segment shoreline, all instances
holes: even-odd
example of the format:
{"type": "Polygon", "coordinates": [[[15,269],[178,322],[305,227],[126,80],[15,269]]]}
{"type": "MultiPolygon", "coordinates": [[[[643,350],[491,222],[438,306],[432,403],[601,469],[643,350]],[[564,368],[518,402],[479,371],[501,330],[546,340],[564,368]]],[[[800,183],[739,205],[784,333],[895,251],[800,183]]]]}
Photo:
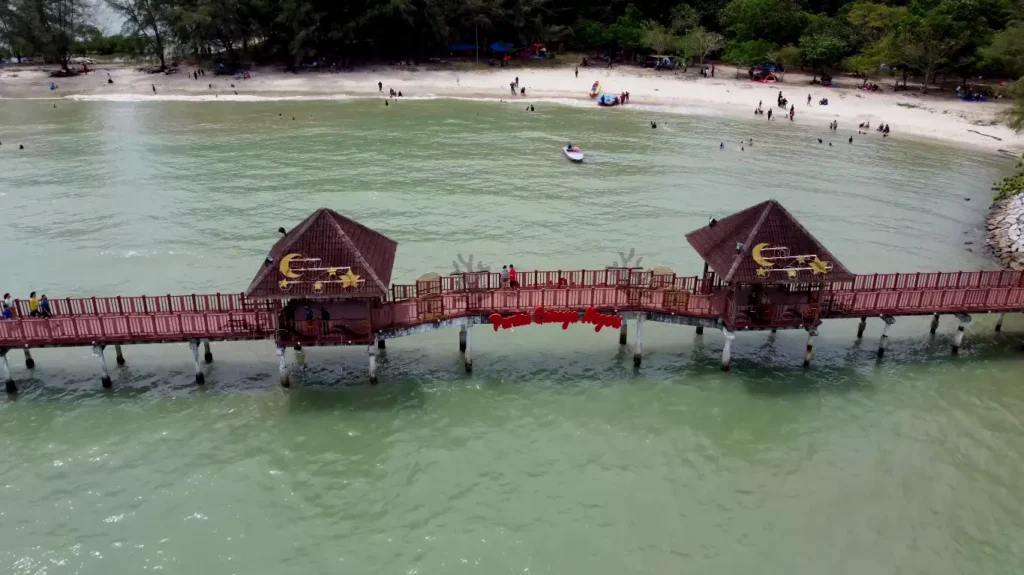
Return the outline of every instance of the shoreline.
{"type": "Polygon", "coordinates": [[[0,99],[63,99],[79,101],[219,101],[236,102],[371,99],[386,97],[389,87],[402,92],[405,99],[431,99],[448,98],[481,101],[549,102],[574,106],[595,106],[587,91],[596,79],[608,93],[630,92],[630,109],[668,114],[741,118],[766,121],[764,116],[752,117],[759,100],[766,103],[764,110],[770,109],[780,89],[796,108],[795,123],[825,129],[834,120],[846,137],[863,121],[872,125],[863,137],[877,136],[873,129],[880,123],[888,123],[892,129],[891,140],[904,136],[1016,155],[1024,151],[1024,138],[998,122],[999,115],[1010,106],[1008,102],[970,102],[909,92],[868,92],[849,87],[829,88],[809,85],[810,76],[788,72],[783,83],[766,85],[735,78],[734,67],[719,67],[716,78],[702,78],[692,73],[657,72],[634,67],[580,69],[579,77],[575,77],[571,66],[552,68],[507,68],[460,70],[423,70],[380,67],[333,73],[288,73],[272,68],[254,68],[251,80],[209,74],[195,79],[183,72],[173,75],[149,74],[129,68],[98,68],[84,76],[50,79],[46,69],[0,69],[0,99]],[[516,76],[527,90],[526,97],[511,94],[508,83],[516,76]],[[828,98],[829,106],[818,106],[819,99],[828,98]],[[58,85],[58,90],[48,90],[51,80],[58,85]],[[811,94],[812,105],[807,105],[806,95],[811,94]],[[377,82],[384,84],[380,93],[377,82]]]}

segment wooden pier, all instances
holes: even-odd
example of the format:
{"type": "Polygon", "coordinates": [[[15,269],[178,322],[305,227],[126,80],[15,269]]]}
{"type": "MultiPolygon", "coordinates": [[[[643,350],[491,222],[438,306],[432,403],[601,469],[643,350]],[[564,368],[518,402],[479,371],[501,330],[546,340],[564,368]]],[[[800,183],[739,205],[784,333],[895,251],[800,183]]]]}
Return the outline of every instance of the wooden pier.
{"type": "Polygon", "coordinates": [[[517,287],[504,286],[499,273],[476,272],[445,276],[426,274],[413,284],[388,284],[397,243],[330,210],[320,209],[277,243],[246,293],[51,299],[49,317],[31,316],[29,301],[15,300],[14,320],[0,321],[0,365],[8,393],[16,391],[7,356],[14,349],[23,349],[28,369],[34,368],[31,348],[91,346],[100,360],[103,386],[113,385],[105,364],[104,348],[114,346],[118,365],[124,363],[122,345],[187,342],[192,350],[197,382],[204,382],[199,350],[208,364],[212,359],[210,341],[273,340],[277,347],[283,385],[290,384],[285,354],[286,347],[367,345],[371,380],[376,382],[376,354],[387,339],[458,326],[467,371],[471,369],[471,328],[477,324],[491,324],[495,330],[512,320],[529,323],[590,323],[597,329],[619,326],[620,344],[626,344],[624,318],[636,319],[634,362],[639,367],[642,355],[642,328],[644,320],[720,329],[725,337],[722,366],[728,370],[733,332],[744,330],[805,329],[809,335],[804,365],[810,365],[817,328],[827,319],[861,318],[857,336],[861,338],[867,318],[881,318],[885,325],[877,354],[884,355],[889,328],[898,316],[932,315],[933,334],[941,315],[955,315],[960,322],[952,353],[957,353],[972,313],[999,313],[998,331],[1005,313],[1024,311],[1024,271],[1009,271],[852,275],[776,202],[765,202],[691,233],[687,238],[707,262],[701,276],[678,276],[668,268],[539,271],[517,272],[517,287]]]}

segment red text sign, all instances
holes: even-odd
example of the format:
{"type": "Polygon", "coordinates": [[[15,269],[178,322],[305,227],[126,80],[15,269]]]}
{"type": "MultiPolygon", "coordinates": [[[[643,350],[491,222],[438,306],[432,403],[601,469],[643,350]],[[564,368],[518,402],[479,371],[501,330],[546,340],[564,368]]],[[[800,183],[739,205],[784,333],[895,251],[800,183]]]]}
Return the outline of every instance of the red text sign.
{"type": "Polygon", "coordinates": [[[612,314],[602,314],[592,307],[587,308],[581,320],[578,312],[571,310],[548,310],[542,306],[536,308],[532,314],[520,313],[506,317],[496,313],[490,315],[489,319],[495,331],[528,325],[532,323],[541,324],[561,324],[563,329],[567,329],[570,324],[581,322],[595,326],[594,332],[600,332],[603,327],[621,328],[623,317],[612,314]]]}

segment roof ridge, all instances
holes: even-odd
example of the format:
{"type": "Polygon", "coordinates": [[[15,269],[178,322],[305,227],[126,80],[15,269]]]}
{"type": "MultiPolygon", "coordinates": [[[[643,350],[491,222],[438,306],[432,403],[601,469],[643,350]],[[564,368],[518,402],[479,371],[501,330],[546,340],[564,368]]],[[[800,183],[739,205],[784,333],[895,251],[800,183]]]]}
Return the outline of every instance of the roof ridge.
{"type": "MultiPolygon", "coordinates": [[[[386,299],[388,292],[386,285],[380,280],[375,271],[367,262],[360,251],[345,231],[337,218],[332,216],[330,219],[332,223],[336,228],[341,237],[343,242],[347,248],[351,250],[353,255],[360,265],[371,277],[383,293],[386,299]]],[[[341,216],[335,212],[335,215],[341,216]]]]}
{"type": "Polygon", "coordinates": [[[247,291],[262,283],[268,273],[271,273],[273,266],[266,263],[277,263],[271,256],[280,243],[283,250],[295,242],[296,238],[301,237],[302,233],[308,229],[319,214],[327,208],[319,208],[307,217],[297,226],[285,234],[271,249],[268,255],[270,262],[266,262],[260,271],[251,283],[247,291]]]}
{"type": "Polygon", "coordinates": [[[772,200],[764,201],[764,207],[758,219],[750,231],[743,245],[743,250],[737,253],[734,258],[733,263],[723,280],[726,283],[731,282],[733,276],[741,263],[741,259],[747,246],[751,243],[763,224],[771,210],[773,206],[778,204],[772,200]]]}

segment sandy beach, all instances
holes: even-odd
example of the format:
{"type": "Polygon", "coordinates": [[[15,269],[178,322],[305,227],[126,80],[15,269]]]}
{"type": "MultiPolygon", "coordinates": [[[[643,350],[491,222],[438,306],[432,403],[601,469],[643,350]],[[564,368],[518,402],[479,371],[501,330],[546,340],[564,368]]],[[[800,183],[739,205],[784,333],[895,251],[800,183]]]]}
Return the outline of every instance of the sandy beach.
{"type": "Polygon", "coordinates": [[[753,111],[762,100],[765,108],[774,107],[779,89],[796,107],[796,123],[824,127],[837,120],[841,131],[851,130],[863,122],[870,122],[873,130],[881,121],[890,125],[893,139],[908,136],[1017,154],[1024,151],[1024,139],[997,120],[1009,104],[1005,102],[964,102],[945,95],[932,96],[911,92],[868,92],[857,89],[858,80],[843,78],[836,89],[809,85],[810,76],[790,72],[780,84],[766,85],[736,78],[733,67],[719,67],[714,78],[702,78],[692,73],[657,72],[633,67],[582,68],[576,78],[572,67],[451,70],[401,69],[383,66],[336,73],[288,73],[275,68],[256,68],[248,80],[208,74],[196,80],[190,74],[150,75],[131,68],[98,67],[88,75],[54,80],[59,89],[49,90],[50,81],[46,69],[9,67],[0,72],[0,98],[61,98],[91,100],[199,100],[232,101],[288,99],[325,99],[353,97],[385,97],[391,87],[407,98],[434,98],[441,97],[532,102],[553,101],[568,105],[595,106],[587,93],[595,80],[609,93],[631,92],[629,108],[664,114],[714,115],[748,118],[752,121],[767,121],[764,116],[754,116],[753,111]],[[517,76],[527,91],[526,97],[511,94],[509,83],[517,76]],[[828,106],[817,105],[824,96],[830,101],[828,106]],[[383,94],[378,91],[377,82],[383,83],[383,94]],[[810,93],[812,105],[806,103],[810,93]]]}

